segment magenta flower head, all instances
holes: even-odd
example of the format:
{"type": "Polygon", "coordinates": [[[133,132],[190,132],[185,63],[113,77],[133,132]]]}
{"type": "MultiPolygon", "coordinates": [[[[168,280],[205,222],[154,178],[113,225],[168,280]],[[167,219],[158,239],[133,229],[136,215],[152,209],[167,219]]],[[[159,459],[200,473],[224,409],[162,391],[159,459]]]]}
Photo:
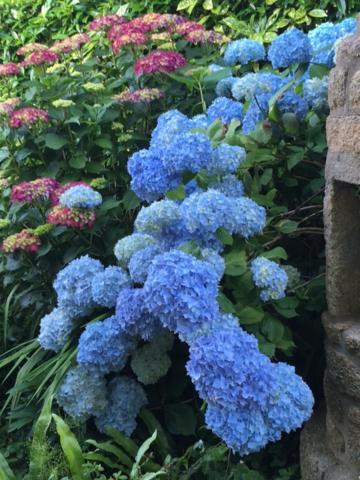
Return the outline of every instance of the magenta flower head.
{"type": "Polygon", "coordinates": [[[90,39],[89,35],[83,33],[79,33],[61,40],[54,43],[50,49],[53,53],[54,52],[58,54],[63,53],[67,53],[75,50],[79,50],[83,44],[87,43],[90,39]]]}
{"type": "Polygon", "coordinates": [[[46,110],[28,107],[23,108],[13,111],[9,116],[9,126],[12,128],[18,128],[24,126],[31,126],[38,123],[47,123],[49,120],[49,116],[46,110]]]}
{"type": "Polygon", "coordinates": [[[149,103],[157,99],[161,98],[165,93],[159,89],[155,88],[145,88],[141,89],[135,91],[127,90],[118,95],[112,97],[115,102],[120,103],[149,103]]]}
{"type": "Polygon", "coordinates": [[[47,46],[39,43],[29,43],[19,48],[16,53],[18,56],[22,56],[27,55],[35,51],[47,50],[47,46]]]}
{"type": "Polygon", "coordinates": [[[9,63],[5,64],[1,64],[0,67],[0,77],[5,77],[17,75],[21,73],[20,67],[17,64],[13,63],[9,63]]]}
{"type": "Polygon", "coordinates": [[[186,22],[174,25],[171,29],[172,31],[177,33],[181,35],[186,35],[191,32],[200,30],[205,30],[205,29],[204,25],[198,23],[193,21],[186,21],[186,22]]]}
{"type": "Polygon", "coordinates": [[[135,32],[124,35],[122,35],[116,38],[115,39],[112,44],[112,49],[114,54],[118,54],[122,46],[137,45],[142,45],[146,43],[148,39],[147,36],[142,33],[135,32]]]}
{"type": "Polygon", "coordinates": [[[39,236],[35,234],[31,229],[25,229],[20,232],[9,236],[4,240],[1,246],[1,250],[6,253],[13,253],[17,251],[23,251],[32,253],[36,252],[41,244],[41,241],[39,236]]]}
{"type": "Polygon", "coordinates": [[[56,62],[59,58],[57,54],[49,49],[44,49],[40,50],[37,50],[28,55],[22,63],[23,66],[35,66],[45,64],[51,64],[56,62]]]}
{"type": "Polygon", "coordinates": [[[190,43],[195,44],[203,43],[201,44],[222,44],[227,42],[231,39],[220,33],[213,31],[199,30],[195,30],[185,35],[185,39],[190,43]]]}
{"type": "Polygon", "coordinates": [[[20,104],[21,100],[20,98],[16,97],[12,98],[10,98],[1,102],[0,103],[0,115],[8,115],[15,110],[18,105],[20,104]]]}
{"type": "Polygon", "coordinates": [[[187,62],[184,56],[177,52],[157,50],[143,57],[136,61],[134,68],[135,74],[137,78],[145,74],[160,72],[163,73],[170,73],[185,66],[187,62]]]}
{"type": "Polygon", "coordinates": [[[50,211],[47,217],[48,223],[56,225],[62,225],[71,228],[82,229],[87,228],[91,228],[94,224],[96,219],[96,215],[95,211],[91,209],[77,208],[73,208],[63,207],[59,205],[55,205],[50,211]]]}
{"type": "Polygon", "coordinates": [[[126,21],[125,17],[118,15],[105,15],[107,16],[103,16],[95,18],[94,20],[89,23],[88,28],[90,30],[95,31],[108,29],[114,25],[117,25],[125,23],[126,21]]]}
{"type": "Polygon", "coordinates": [[[53,194],[59,187],[59,183],[55,180],[48,177],[44,177],[32,181],[26,182],[22,182],[12,187],[11,194],[11,203],[32,203],[36,201],[40,201],[47,200],[51,199],[53,194]]]}

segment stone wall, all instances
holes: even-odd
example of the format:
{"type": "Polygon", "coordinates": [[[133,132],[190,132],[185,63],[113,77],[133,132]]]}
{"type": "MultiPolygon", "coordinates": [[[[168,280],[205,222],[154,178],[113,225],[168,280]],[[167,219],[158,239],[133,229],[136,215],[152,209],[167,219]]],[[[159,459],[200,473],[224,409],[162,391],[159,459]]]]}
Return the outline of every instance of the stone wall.
{"type": "Polygon", "coordinates": [[[330,114],[327,121],[327,137],[329,149],[326,164],[326,186],[324,212],[327,266],[327,291],[328,311],[323,316],[325,336],[327,367],[324,382],[326,410],[318,412],[305,428],[302,437],[301,448],[302,480],[360,480],[360,474],[360,19],[358,19],[358,34],[345,38],[337,49],[337,66],[331,71],[329,83],[329,96],[330,114]]]}

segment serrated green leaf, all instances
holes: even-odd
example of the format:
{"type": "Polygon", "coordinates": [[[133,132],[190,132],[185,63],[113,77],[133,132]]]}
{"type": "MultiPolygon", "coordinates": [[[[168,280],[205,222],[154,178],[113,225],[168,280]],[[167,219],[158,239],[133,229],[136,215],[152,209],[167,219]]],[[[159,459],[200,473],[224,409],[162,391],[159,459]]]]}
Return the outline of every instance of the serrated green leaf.
{"type": "Polygon", "coordinates": [[[221,241],[224,245],[229,245],[230,247],[233,243],[233,239],[230,233],[225,230],[225,229],[221,227],[216,231],[216,235],[217,239],[221,241]]]}
{"type": "Polygon", "coordinates": [[[54,133],[49,133],[45,135],[45,143],[46,147],[47,147],[54,150],[58,150],[65,146],[68,142],[69,141],[65,138],[61,136],[54,133]]]}
{"type": "Polygon", "coordinates": [[[262,256],[270,260],[286,260],[288,257],[287,253],[283,247],[276,247],[271,250],[261,253],[261,257],[262,256]]]}
{"type": "Polygon", "coordinates": [[[237,312],[239,317],[240,323],[240,324],[245,325],[251,325],[256,324],[261,322],[264,316],[264,312],[260,309],[256,309],[252,307],[246,307],[237,312]]]}
{"type": "Polygon", "coordinates": [[[232,276],[239,276],[243,274],[246,270],[247,266],[246,261],[246,251],[235,251],[225,255],[225,274],[232,276]]]}

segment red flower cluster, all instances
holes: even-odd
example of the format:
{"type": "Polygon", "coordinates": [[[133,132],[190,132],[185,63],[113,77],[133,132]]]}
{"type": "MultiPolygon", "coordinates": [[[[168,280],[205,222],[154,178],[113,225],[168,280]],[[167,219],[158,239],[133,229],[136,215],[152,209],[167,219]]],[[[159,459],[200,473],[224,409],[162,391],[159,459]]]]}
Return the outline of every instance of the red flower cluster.
{"type": "Polygon", "coordinates": [[[184,56],[178,52],[157,50],[137,60],[135,64],[134,69],[136,77],[139,77],[145,74],[158,72],[165,73],[170,73],[185,66],[187,62],[184,56]]]}
{"type": "Polygon", "coordinates": [[[36,50],[29,54],[21,64],[24,66],[31,66],[36,65],[49,64],[53,63],[57,61],[59,57],[56,53],[47,48],[40,50],[36,50]]]}
{"type": "Polygon", "coordinates": [[[201,30],[205,30],[205,28],[203,25],[193,21],[188,21],[183,23],[175,25],[172,29],[172,31],[177,33],[181,35],[186,35],[190,33],[191,32],[201,30]]]}
{"type": "Polygon", "coordinates": [[[83,33],[79,33],[61,40],[54,43],[50,50],[58,54],[63,53],[67,53],[76,50],[80,49],[83,44],[87,43],[90,39],[89,35],[83,33]]]}
{"type": "Polygon", "coordinates": [[[12,187],[11,194],[11,201],[14,203],[30,203],[41,200],[48,200],[52,198],[56,191],[60,186],[58,182],[53,179],[48,177],[44,177],[32,181],[26,182],[22,182],[12,187]]]}
{"type": "Polygon", "coordinates": [[[21,99],[17,97],[13,98],[10,98],[4,101],[0,102],[0,115],[8,115],[15,110],[17,106],[21,101],[21,99]]]}
{"type": "Polygon", "coordinates": [[[56,225],[63,225],[72,228],[76,228],[81,229],[86,228],[90,228],[94,225],[96,218],[96,214],[94,210],[88,209],[83,209],[62,207],[58,205],[52,208],[47,217],[48,223],[56,225]]]}
{"type": "Polygon", "coordinates": [[[116,54],[117,54],[122,46],[131,45],[141,45],[146,43],[148,39],[146,35],[142,33],[135,32],[127,34],[116,37],[112,44],[112,49],[115,55],[116,54]]]}
{"type": "Polygon", "coordinates": [[[196,44],[200,43],[219,44],[225,43],[229,41],[229,38],[222,34],[214,31],[195,30],[185,35],[185,39],[190,43],[196,44]]]}
{"type": "Polygon", "coordinates": [[[119,24],[125,23],[126,19],[122,16],[116,15],[105,15],[107,16],[102,16],[94,19],[94,20],[89,23],[88,28],[90,30],[96,31],[109,28],[114,25],[119,24]]]}
{"type": "Polygon", "coordinates": [[[39,236],[35,234],[31,229],[25,229],[20,232],[12,235],[11,235],[4,240],[1,246],[1,250],[6,253],[13,253],[18,250],[28,252],[36,252],[41,244],[41,241],[39,236]]]}
{"type": "Polygon", "coordinates": [[[32,108],[22,108],[14,111],[10,113],[9,118],[9,126],[12,128],[18,128],[24,126],[30,126],[39,122],[43,122],[47,123],[49,120],[49,116],[47,111],[42,109],[32,108]]]}
{"type": "Polygon", "coordinates": [[[5,64],[1,64],[0,67],[0,77],[6,77],[20,74],[22,72],[21,71],[18,65],[14,63],[9,63],[5,64]]]}
{"type": "Polygon", "coordinates": [[[149,103],[157,99],[161,98],[164,94],[160,89],[154,88],[145,88],[138,90],[134,91],[126,90],[120,94],[113,96],[113,100],[119,103],[141,103],[139,102],[149,103]]]}
{"type": "Polygon", "coordinates": [[[39,43],[29,43],[31,44],[27,44],[19,48],[16,53],[19,56],[21,56],[29,54],[35,51],[47,50],[47,46],[39,43]]]}

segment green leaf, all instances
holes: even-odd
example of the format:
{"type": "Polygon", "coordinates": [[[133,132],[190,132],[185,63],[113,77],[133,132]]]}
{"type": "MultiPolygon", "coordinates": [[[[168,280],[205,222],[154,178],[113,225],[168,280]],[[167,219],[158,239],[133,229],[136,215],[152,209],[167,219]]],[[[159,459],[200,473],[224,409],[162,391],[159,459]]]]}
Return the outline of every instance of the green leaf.
{"type": "Polygon", "coordinates": [[[90,444],[96,447],[97,449],[102,450],[108,453],[112,453],[116,458],[118,462],[119,462],[124,466],[131,468],[133,461],[130,457],[119,448],[115,446],[110,442],[98,442],[92,439],[88,439],[90,440],[86,440],[86,443],[90,444]]]}
{"type": "Polygon", "coordinates": [[[79,155],[75,155],[71,157],[69,161],[69,165],[73,168],[78,169],[82,169],[85,167],[87,160],[86,155],[82,153],[77,154],[79,155]]]}
{"type": "Polygon", "coordinates": [[[105,427],[105,432],[108,435],[129,454],[134,457],[136,456],[138,449],[138,447],[136,443],[132,440],[127,437],[121,432],[111,427],[105,427]]]}
{"type": "Polygon", "coordinates": [[[251,325],[256,324],[261,322],[264,316],[264,312],[260,309],[256,309],[252,307],[246,307],[241,310],[237,312],[239,317],[240,323],[240,324],[245,325],[251,325]]]}
{"type": "Polygon", "coordinates": [[[141,201],[140,200],[137,196],[132,190],[128,190],[125,194],[122,200],[123,203],[126,210],[128,211],[132,210],[136,208],[140,205],[141,201]]]}
{"type": "Polygon", "coordinates": [[[300,125],[296,115],[294,113],[288,112],[289,113],[284,113],[281,117],[284,127],[285,131],[289,134],[291,135],[295,135],[299,130],[299,125],[300,125]]]}
{"type": "Polygon", "coordinates": [[[297,229],[298,225],[298,223],[294,221],[288,220],[281,220],[276,226],[277,230],[282,233],[287,234],[293,233],[297,229]]]}
{"type": "Polygon", "coordinates": [[[65,146],[68,142],[69,141],[65,138],[61,136],[54,133],[49,133],[45,135],[45,143],[46,147],[47,147],[54,150],[58,150],[65,146]]]}
{"type": "Polygon", "coordinates": [[[283,247],[276,247],[272,249],[272,250],[264,252],[260,255],[270,260],[286,260],[288,257],[287,253],[283,247]]]}
{"type": "Polygon", "coordinates": [[[246,270],[247,266],[246,261],[246,251],[233,251],[226,255],[225,256],[225,274],[232,276],[239,276],[243,274],[246,270]]]}
{"type": "Polygon", "coordinates": [[[206,10],[212,10],[214,8],[213,1],[211,0],[205,0],[203,3],[203,8],[206,10]]]}
{"type": "Polygon", "coordinates": [[[177,6],[177,11],[186,10],[188,10],[189,13],[191,13],[193,9],[194,9],[198,2],[198,0],[181,0],[177,6]]]}
{"type": "Polygon", "coordinates": [[[167,427],[172,434],[185,436],[194,434],[196,426],[196,419],[195,414],[192,408],[188,405],[179,403],[179,404],[165,406],[165,420],[167,427]]]}
{"type": "Polygon", "coordinates": [[[229,245],[230,247],[233,243],[233,239],[231,235],[228,231],[221,227],[216,231],[216,235],[217,239],[221,241],[224,245],[229,245]]]}
{"type": "Polygon", "coordinates": [[[10,467],[7,462],[6,459],[2,453],[0,451],[0,480],[16,480],[16,478],[10,467]]]}
{"type": "Polygon", "coordinates": [[[118,207],[121,203],[122,202],[113,198],[109,198],[102,203],[99,209],[101,211],[108,211],[118,207]]]}
{"type": "Polygon", "coordinates": [[[81,448],[75,436],[67,425],[62,418],[55,414],[51,414],[54,420],[56,425],[56,429],[60,439],[60,443],[63,451],[68,463],[72,476],[73,480],[86,480],[86,478],[83,469],[84,459],[81,448]]]}
{"type": "Polygon", "coordinates": [[[152,432],[157,432],[156,436],[155,441],[158,447],[160,455],[165,459],[170,452],[170,448],[168,440],[164,431],[160,423],[151,411],[143,407],[140,412],[140,417],[147,427],[150,434],[152,432]]]}
{"type": "Polygon", "coordinates": [[[109,138],[104,136],[105,137],[101,137],[95,140],[94,143],[103,149],[111,150],[113,147],[113,145],[110,139],[109,138]]]}
{"type": "Polygon", "coordinates": [[[52,396],[49,396],[42,408],[40,415],[35,423],[32,441],[30,448],[29,480],[38,480],[41,476],[44,469],[45,462],[47,461],[46,456],[40,454],[44,447],[46,448],[46,434],[52,419],[51,415],[52,401],[52,396]]]}
{"type": "Polygon", "coordinates": [[[262,323],[261,328],[262,333],[264,334],[269,341],[275,344],[279,343],[282,339],[285,331],[285,329],[281,322],[275,318],[269,315],[267,315],[262,323]]]}
{"type": "Polygon", "coordinates": [[[259,343],[259,349],[262,353],[270,358],[272,358],[275,354],[276,346],[272,343],[267,342],[265,343],[259,343]]]}
{"type": "Polygon", "coordinates": [[[314,9],[309,12],[308,11],[308,15],[314,18],[325,18],[327,17],[327,13],[324,10],[320,9],[314,9]]]}
{"type": "Polygon", "coordinates": [[[226,296],[226,295],[220,292],[218,295],[217,300],[219,304],[221,310],[225,313],[232,313],[232,314],[236,313],[236,310],[234,305],[226,296]]]}
{"type": "Polygon", "coordinates": [[[170,199],[171,200],[180,200],[184,199],[186,195],[185,186],[182,184],[180,184],[176,189],[171,191],[167,192],[166,197],[170,199]]]}
{"type": "Polygon", "coordinates": [[[296,309],[299,304],[299,300],[295,297],[286,297],[286,298],[272,302],[275,309],[279,314],[288,319],[296,317],[298,314],[296,311],[296,309]]]}
{"type": "Polygon", "coordinates": [[[302,151],[295,152],[290,155],[287,160],[287,164],[289,171],[291,170],[299,163],[303,160],[305,155],[305,151],[304,150],[300,150],[302,151]]]}

